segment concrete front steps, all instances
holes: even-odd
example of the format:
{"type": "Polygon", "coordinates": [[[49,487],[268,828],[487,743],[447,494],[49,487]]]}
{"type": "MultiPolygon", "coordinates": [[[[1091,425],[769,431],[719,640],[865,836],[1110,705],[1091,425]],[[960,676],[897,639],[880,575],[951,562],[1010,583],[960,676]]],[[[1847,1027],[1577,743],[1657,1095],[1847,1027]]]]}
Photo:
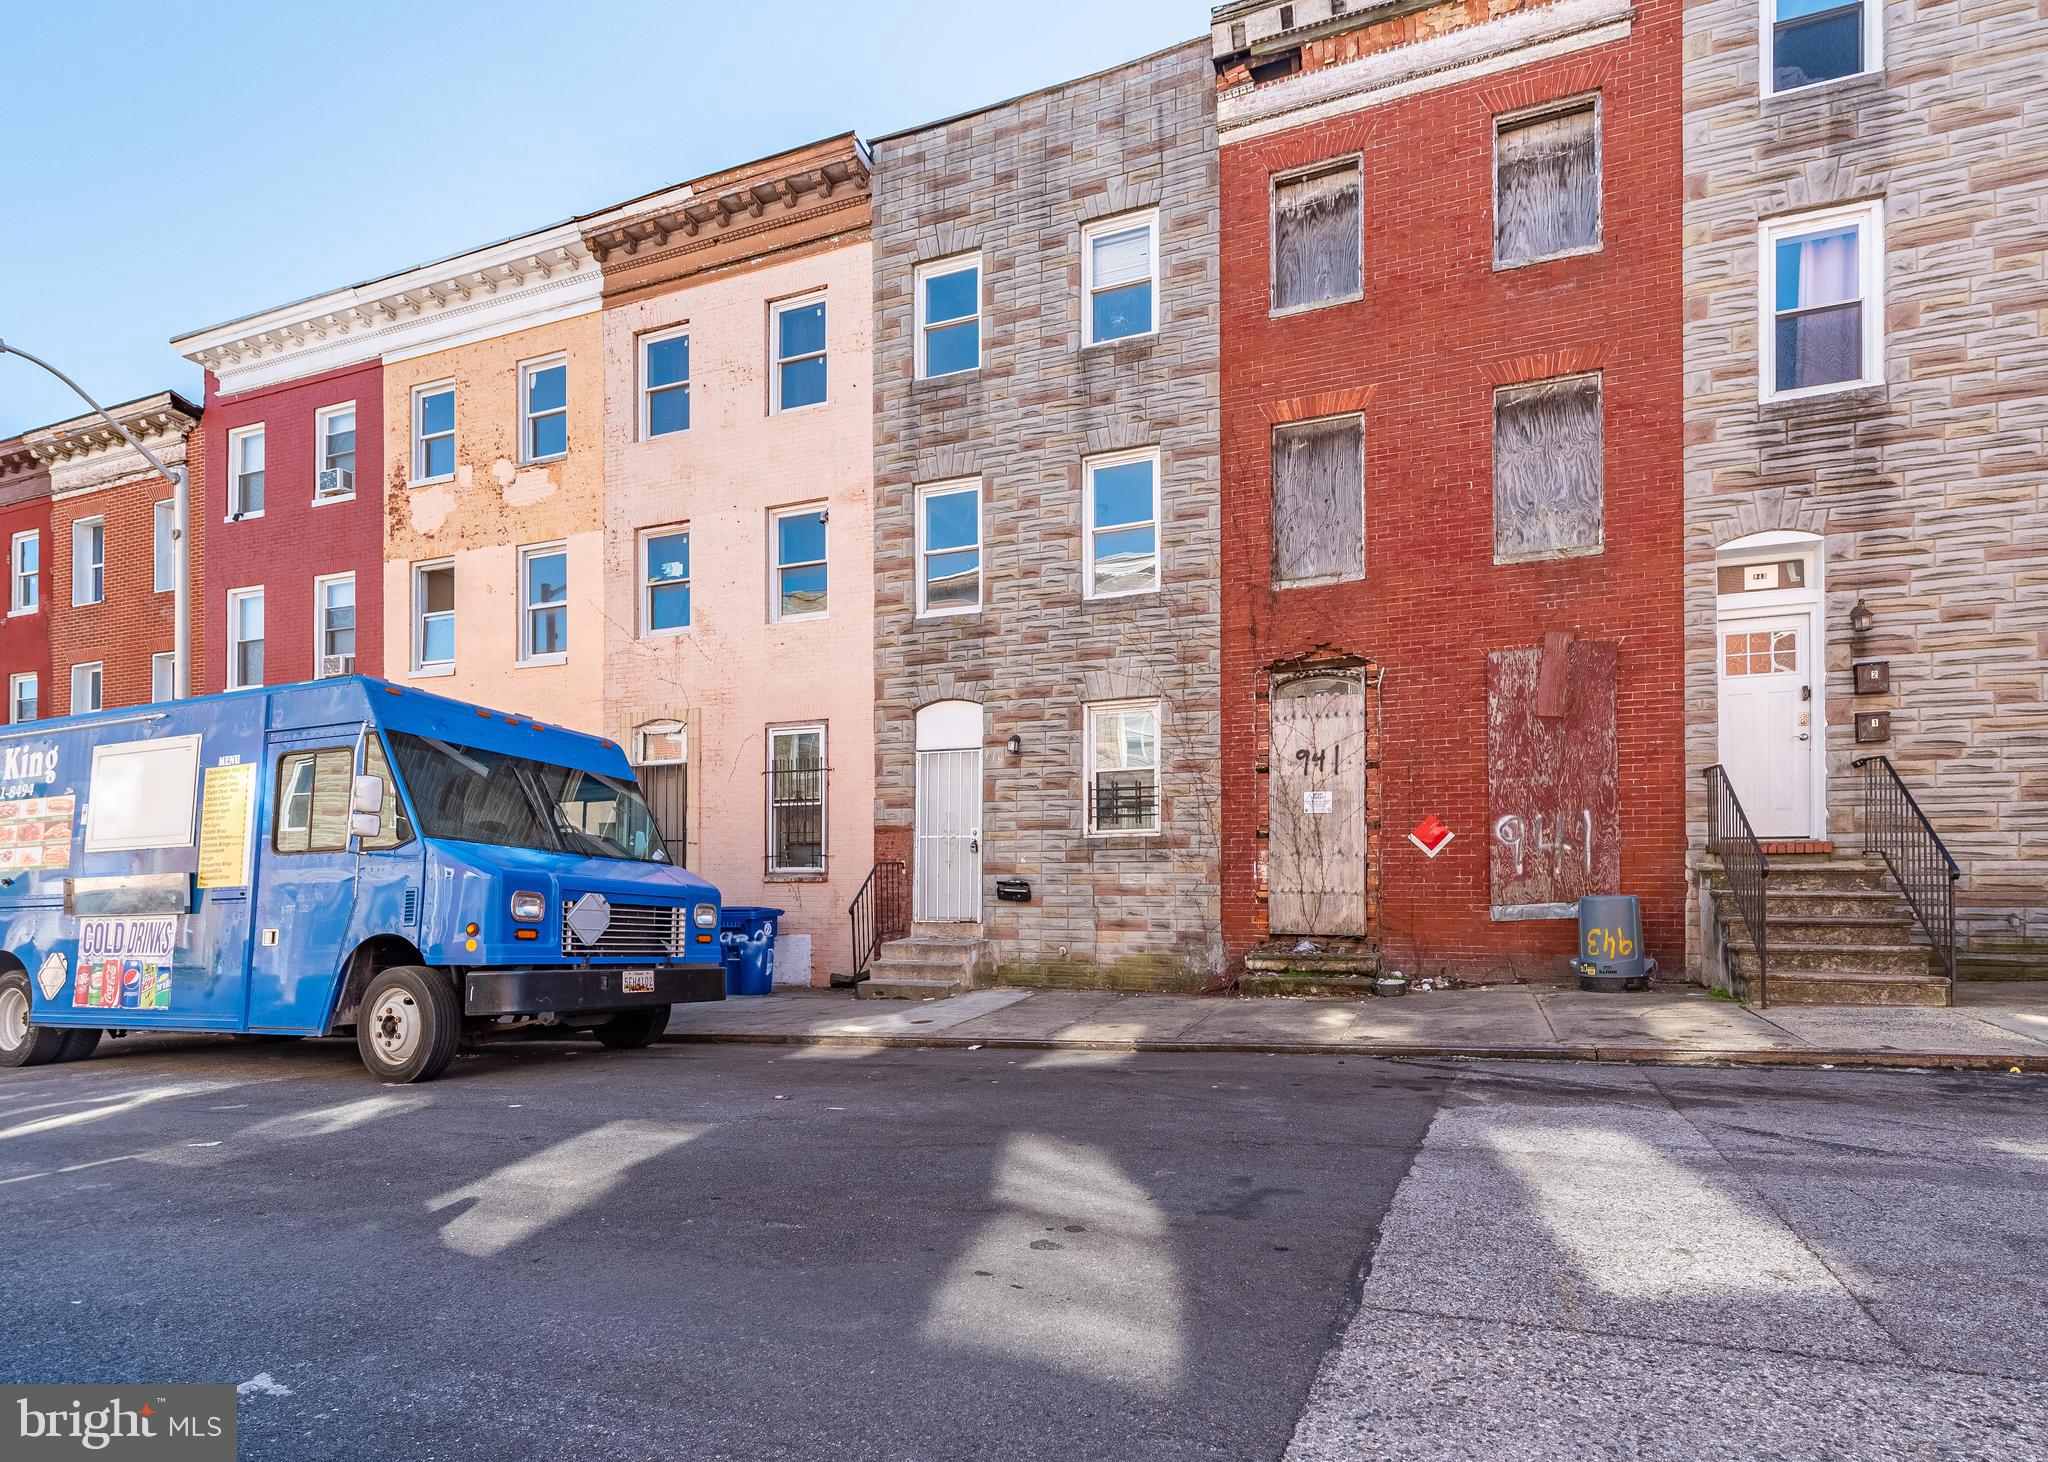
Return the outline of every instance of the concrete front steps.
{"type": "MultiPolygon", "coordinates": [[[[1861,857],[1805,853],[1770,855],[1766,894],[1768,968],[1763,998],[1766,1005],[1947,1006],[1952,1003],[1950,984],[1880,860],[1861,857]]],[[[1729,953],[1737,972],[1755,989],[1754,962],[1723,872],[1711,873],[1728,936],[1729,953]]]]}
{"type": "Polygon", "coordinates": [[[980,938],[959,932],[959,926],[913,924],[910,936],[884,944],[869,967],[868,978],[856,986],[856,998],[914,1000],[944,998],[973,987],[983,956],[984,943],[980,938]]]}

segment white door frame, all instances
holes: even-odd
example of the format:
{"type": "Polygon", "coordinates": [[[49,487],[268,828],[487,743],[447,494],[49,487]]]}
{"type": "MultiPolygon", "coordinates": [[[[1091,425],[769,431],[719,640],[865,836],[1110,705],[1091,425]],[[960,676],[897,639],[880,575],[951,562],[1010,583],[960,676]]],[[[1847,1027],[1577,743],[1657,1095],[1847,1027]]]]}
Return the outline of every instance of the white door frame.
{"type": "Polygon", "coordinates": [[[1717,588],[1714,640],[1717,760],[1720,755],[1720,699],[1724,668],[1722,638],[1724,627],[1752,620],[1806,617],[1808,650],[1806,676],[1811,717],[1809,745],[1812,821],[1803,837],[1822,841],[1829,837],[1826,698],[1827,630],[1823,541],[1815,535],[1789,531],[1772,531],[1746,537],[1717,549],[1714,561],[1717,588]],[[1718,591],[1718,571],[1721,566],[1781,561],[1799,558],[1806,563],[1805,586],[1724,595],[1718,591]]]}

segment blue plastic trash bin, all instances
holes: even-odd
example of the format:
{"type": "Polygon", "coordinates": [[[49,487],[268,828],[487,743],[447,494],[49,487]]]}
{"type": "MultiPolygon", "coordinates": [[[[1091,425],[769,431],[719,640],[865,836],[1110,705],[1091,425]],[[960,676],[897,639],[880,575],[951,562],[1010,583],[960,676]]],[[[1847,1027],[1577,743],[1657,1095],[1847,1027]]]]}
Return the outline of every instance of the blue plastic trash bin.
{"type": "Polygon", "coordinates": [[[728,996],[765,996],[772,992],[774,946],[779,919],[785,911],[779,908],[729,905],[723,908],[721,916],[721,937],[722,960],[726,972],[728,996]]]}

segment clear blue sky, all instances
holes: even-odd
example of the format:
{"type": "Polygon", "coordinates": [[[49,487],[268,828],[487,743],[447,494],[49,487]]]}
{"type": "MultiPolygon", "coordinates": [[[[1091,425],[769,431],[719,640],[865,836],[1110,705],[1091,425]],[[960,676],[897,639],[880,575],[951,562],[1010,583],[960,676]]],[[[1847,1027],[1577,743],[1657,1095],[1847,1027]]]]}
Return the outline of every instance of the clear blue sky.
{"type": "MultiPolygon", "coordinates": [[[[0,112],[0,337],[51,360],[108,403],[170,387],[197,398],[202,375],[167,346],[172,335],[462,250],[849,128],[870,138],[1081,75],[1204,33],[1209,9],[1201,0],[1038,0],[962,7],[906,0],[725,4],[695,0],[445,3],[441,0],[190,4],[32,0],[9,10],[0,112]]],[[[0,355],[0,436],[83,410],[57,383],[22,361],[0,355]]]]}

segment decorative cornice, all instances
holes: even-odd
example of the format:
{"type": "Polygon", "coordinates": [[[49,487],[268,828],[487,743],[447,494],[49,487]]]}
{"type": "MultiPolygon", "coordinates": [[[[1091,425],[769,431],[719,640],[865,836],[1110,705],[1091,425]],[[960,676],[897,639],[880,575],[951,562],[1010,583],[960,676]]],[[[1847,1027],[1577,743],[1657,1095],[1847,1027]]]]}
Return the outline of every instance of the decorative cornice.
{"type": "MultiPolygon", "coordinates": [[[[154,469],[105,418],[94,413],[27,432],[22,440],[36,461],[49,469],[53,495],[62,496],[95,489],[140,476],[155,477],[154,469]]],[[[168,391],[110,408],[114,417],[170,466],[184,463],[188,436],[200,423],[202,409],[168,391]]]]}
{"type": "Polygon", "coordinates": [[[675,251],[685,253],[689,242],[708,242],[745,233],[748,222],[772,227],[778,218],[793,215],[807,202],[828,202],[846,190],[865,197],[871,185],[870,169],[858,149],[850,146],[845,155],[815,166],[762,175],[717,192],[703,192],[693,185],[586,220],[584,238],[591,253],[601,265],[621,254],[631,259],[645,248],[667,249],[672,239],[687,241],[675,251]]]}

